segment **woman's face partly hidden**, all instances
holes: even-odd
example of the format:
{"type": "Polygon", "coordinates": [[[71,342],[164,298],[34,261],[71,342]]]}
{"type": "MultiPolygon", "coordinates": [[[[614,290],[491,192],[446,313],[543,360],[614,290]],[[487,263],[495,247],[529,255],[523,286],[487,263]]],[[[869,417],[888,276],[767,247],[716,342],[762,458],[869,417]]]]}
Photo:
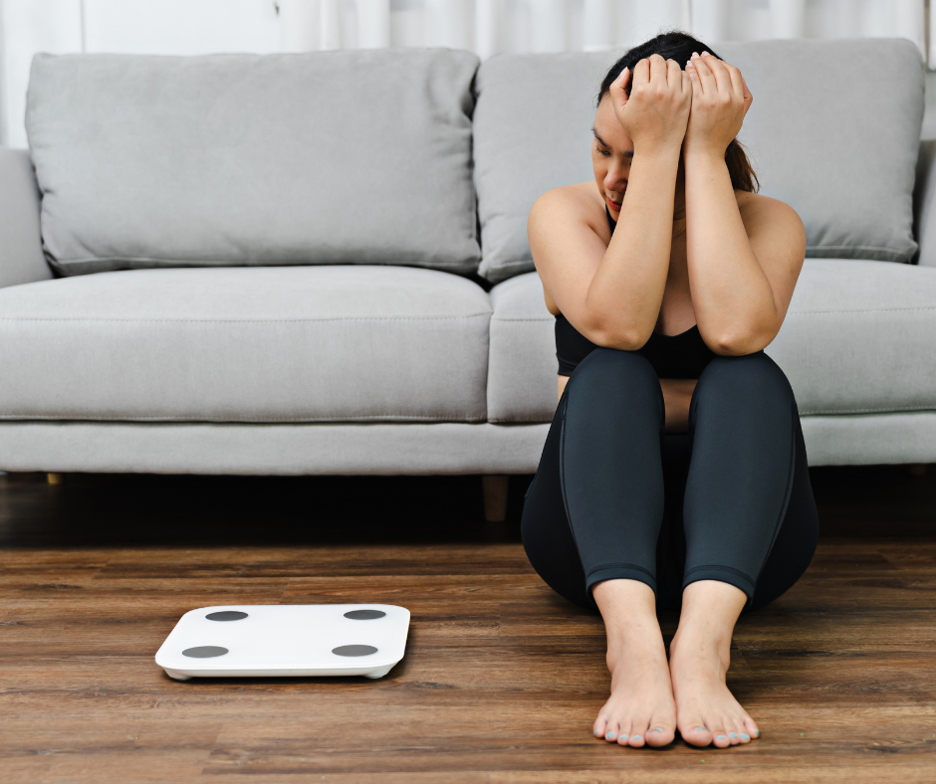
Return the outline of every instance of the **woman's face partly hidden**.
{"type": "Polygon", "coordinates": [[[617,220],[627,185],[634,147],[632,141],[623,130],[611,104],[610,94],[605,93],[596,111],[593,130],[594,136],[592,150],[593,167],[598,188],[608,207],[613,219],[617,220]]]}

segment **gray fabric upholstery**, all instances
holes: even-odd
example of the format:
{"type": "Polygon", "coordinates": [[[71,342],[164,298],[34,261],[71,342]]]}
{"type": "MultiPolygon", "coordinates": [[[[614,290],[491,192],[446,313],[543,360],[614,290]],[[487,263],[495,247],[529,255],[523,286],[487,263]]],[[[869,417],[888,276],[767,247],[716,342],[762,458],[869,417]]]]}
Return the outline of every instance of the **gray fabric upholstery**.
{"type": "Polygon", "coordinates": [[[490,304],[482,287],[458,275],[415,267],[335,266],[136,270],[73,277],[0,289],[0,419],[192,420],[254,422],[371,421],[484,421],[490,304]]]}
{"type": "Polygon", "coordinates": [[[868,414],[853,416],[804,416],[801,421],[810,464],[815,466],[932,463],[936,462],[936,411],[909,411],[891,414],[868,414]]]}
{"type": "MultiPolygon", "coordinates": [[[[866,260],[806,259],[782,329],[764,351],[778,362],[790,379],[802,416],[851,415],[936,410],[936,269],[866,260]]],[[[491,330],[491,371],[488,383],[489,415],[501,422],[542,422],[551,420],[557,403],[556,364],[552,317],[545,318],[541,282],[534,272],[498,284],[490,291],[495,307],[491,330]],[[510,319],[532,315],[543,320],[514,323],[510,319]],[[517,360],[526,351],[528,362],[517,360]]]]}
{"type": "MultiPolygon", "coordinates": [[[[912,191],[923,110],[923,65],[917,48],[906,39],[864,39],[828,41],[795,40],[725,43],[714,46],[719,55],[740,67],[755,98],[739,138],[748,146],[765,194],[789,203],[802,216],[807,232],[807,256],[909,261],[917,248],[912,235],[912,191]]],[[[484,60],[476,78],[475,139],[475,175],[483,254],[479,273],[495,282],[533,269],[526,231],[529,209],[540,194],[554,187],[593,180],[591,128],[601,79],[624,50],[603,53],[505,54],[484,60]]]]}
{"type": "Polygon", "coordinates": [[[781,331],[765,350],[784,369],[794,389],[802,416],[841,414],[845,415],[936,410],[936,286],[936,269],[863,260],[807,259],[781,331]]]}
{"type": "Polygon", "coordinates": [[[555,319],[546,308],[542,285],[536,271],[514,277],[494,286],[490,293],[493,310],[490,329],[490,346],[487,400],[488,419],[492,422],[526,421],[525,413],[534,412],[532,422],[550,418],[557,402],[557,367],[554,331],[555,319]]]}
{"type": "MultiPolygon", "coordinates": [[[[508,425],[451,423],[416,424],[271,424],[1,421],[0,426],[0,470],[69,472],[73,471],[223,474],[436,474],[535,473],[548,430],[548,424],[522,424],[508,425]]],[[[801,419],[810,466],[920,463],[936,463],[936,411],[885,414],[812,416],[801,419]]]]}
{"type": "Polygon", "coordinates": [[[718,54],[740,68],[755,97],[739,137],[748,148],[761,183],[761,192],[790,204],[800,215],[807,231],[807,257],[909,262],[918,249],[912,233],[912,195],[924,107],[924,65],[916,45],[906,38],[864,39],[824,41],[810,40],[731,42],[718,45],[718,54]]]}
{"type": "Polygon", "coordinates": [[[482,258],[478,273],[495,283],[534,269],[527,236],[527,221],[530,207],[541,194],[555,187],[593,179],[591,150],[595,100],[602,76],[623,51],[595,53],[503,54],[486,59],[479,68],[474,85],[477,96],[474,117],[474,177],[481,230],[482,258]]]}
{"type": "MultiPolygon", "coordinates": [[[[446,48],[269,55],[226,54],[191,57],[38,54],[33,61],[26,122],[36,174],[25,151],[0,150],[0,470],[307,474],[533,473],[558,399],[553,322],[530,257],[525,228],[530,206],[539,194],[558,185],[592,180],[590,130],[600,78],[621,52],[496,56],[477,72],[477,107],[470,87],[479,60],[471,53],[446,48]],[[499,283],[488,293],[459,274],[475,270],[480,257],[474,207],[475,185],[484,251],[483,275],[499,283]],[[67,278],[53,281],[46,258],[67,278]]],[[[810,247],[807,259],[783,329],[766,351],[786,370],[798,398],[810,465],[936,462],[936,228],[934,146],[918,146],[923,80],[917,50],[906,40],[858,41],[763,41],[715,46],[719,53],[742,68],[756,97],[741,137],[749,146],[766,194],[789,201],[805,220],[810,247]],[[919,235],[919,267],[864,259],[913,259],[912,215],[919,235]],[[913,206],[909,195],[915,162],[919,172],[913,206]]]]}
{"type": "Polygon", "coordinates": [[[40,197],[28,151],[0,147],[0,287],[52,278],[52,273],[43,255],[40,232],[40,197]]]}
{"type": "Polygon", "coordinates": [[[548,430],[544,424],[509,426],[456,423],[408,424],[250,424],[96,422],[20,422],[0,421],[0,471],[58,471],[300,475],[305,474],[488,474],[533,473],[548,430]]]}
{"type": "Polygon", "coordinates": [[[301,54],[172,56],[108,54],[34,55],[27,96],[26,129],[42,192],[42,233],[50,262],[65,275],[129,268],[202,265],[409,264],[461,272],[475,271],[479,260],[471,169],[471,84],[479,59],[469,50],[413,49],[323,51],[301,54]]]}

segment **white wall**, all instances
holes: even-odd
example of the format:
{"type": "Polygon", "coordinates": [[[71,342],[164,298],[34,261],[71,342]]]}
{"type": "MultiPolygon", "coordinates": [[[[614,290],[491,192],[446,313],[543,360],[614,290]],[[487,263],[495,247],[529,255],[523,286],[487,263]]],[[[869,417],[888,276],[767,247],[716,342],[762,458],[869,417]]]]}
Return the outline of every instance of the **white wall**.
{"type": "MultiPolygon", "coordinates": [[[[829,38],[867,36],[902,36],[912,39],[925,55],[934,44],[928,33],[928,0],[0,0],[0,144],[24,148],[27,144],[23,121],[30,63],[34,53],[111,52],[166,54],[200,54],[214,52],[270,52],[393,46],[444,46],[471,49],[484,58],[502,52],[541,51],[593,51],[633,45],[653,36],[662,28],[679,27],[711,42],[782,37],[829,38]]],[[[934,106],[924,122],[926,133],[936,139],[936,92],[927,89],[934,106]]],[[[936,51],[929,62],[936,66],[936,51]]]]}

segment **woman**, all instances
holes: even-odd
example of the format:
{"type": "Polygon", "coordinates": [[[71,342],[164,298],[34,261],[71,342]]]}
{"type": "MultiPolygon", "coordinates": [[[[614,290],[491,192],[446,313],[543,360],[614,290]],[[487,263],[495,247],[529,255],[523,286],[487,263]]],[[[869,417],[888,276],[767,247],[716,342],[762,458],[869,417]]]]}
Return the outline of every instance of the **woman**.
{"type": "Polygon", "coordinates": [[[796,401],[785,374],[763,350],[779,332],[803,263],[806,236],[799,216],[788,205],[754,192],[756,179],[736,136],[753,98],[738,69],[720,60],[707,46],[684,33],[665,33],[629,51],[610,70],[601,84],[594,124],[594,181],[553,189],[536,200],[527,222],[530,245],[550,313],[555,314],[560,400],[522,516],[522,541],[534,569],[561,596],[603,615],[612,693],[594,721],[594,735],[625,746],[665,746],[679,733],[689,744],[725,748],[757,738],[758,726],[726,688],[731,636],[740,612],[758,609],[787,591],[807,569],[817,544],[818,521],[796,401]],[[679,626],[666,655],[656,608],[680,610],[679,626]]]}

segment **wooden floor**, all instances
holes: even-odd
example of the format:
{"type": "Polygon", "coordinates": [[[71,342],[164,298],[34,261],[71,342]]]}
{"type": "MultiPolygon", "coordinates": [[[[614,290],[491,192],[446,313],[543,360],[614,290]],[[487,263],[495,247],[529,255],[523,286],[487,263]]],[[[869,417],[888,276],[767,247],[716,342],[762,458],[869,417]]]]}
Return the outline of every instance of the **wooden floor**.
{"type": "MultiPolygon", "coordinates": [[[[808,573],[783,598],[738,622],[728,686],[758,722],[763,736],[742,747],[699,750],[678,739],[663,749],[625,749],[591,737],[591,726],[608,690],[602,621],[554,595],[532,570],[519,543],[518,516],[529,477],[513,477],[506,525],[484,524],[478,477],[376,478],[270,478],[70,475],[62,485],[48,485],[41,475],[0,476],[0,781],[9,782],[305,782],[430,784],[632,782],[670,784],[706,782],[936,782],[936,466],[917,476],[902,466],[811,468],[824,533],[808,573]],[[154,653],[183,612],[206,604],[381,602],[405,605],[413,613],[405,658],[383,679],[347,678],[170,680],[154,663],[154,653]]],[[[676,616],[661,615],[667,645],[675,630],[676,616]]]]}

